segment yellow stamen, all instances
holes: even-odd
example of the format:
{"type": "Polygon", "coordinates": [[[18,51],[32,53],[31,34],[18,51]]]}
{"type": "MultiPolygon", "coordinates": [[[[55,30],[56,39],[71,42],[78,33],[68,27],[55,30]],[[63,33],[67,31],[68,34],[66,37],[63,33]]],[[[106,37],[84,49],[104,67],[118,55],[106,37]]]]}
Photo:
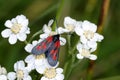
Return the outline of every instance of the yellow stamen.
{"type": "Polygon", "coordinates": [[[45,58],[45,54],[43,53],[44,54],[36,55],[35,58],[37,59],[41,59],[45,58]]]}
{"type": "Polygon", "coordinates": [[[53,68],[48,68],[50,69],[46,69],[44,73],[44,76],[49,79],[55,78],[56,74],[57,74],[55,69],[53,68]]]}
{"type": "Polygon", "coordinates": [[[94,33],[92,31],[88,30],[87,31],[83,31],[85,32],[83,33],[86,38],[88,39],[92,39],[94,37],[94,33]]]}
{"type": "Polygon", "coordinates": [[[17,73],[17,80],[22,80],[24,76],[24,74],[22,70],[18,70],[17,73]]]}
{"type": "Polygon", "coordinates": [[[70,31],[74,31],[74,25],[70,24],[67,24],[66,29],[70,31]]]}
{"type": "Polygon", "coordinates": [[[83,48],[81,54],[82,56],[89,57],[90,53],[90,51],[86,49],[83,48]]]}
{"type": "Polygon", "coordinates": [[[16,23],[12,25],[14,26],[11,27],[11,31],[16,34],[19,33],[20,29],[21,31],[22,25],[20,24],[16,23]]]}
{"type": "Polygon", "coordinates": [[[56,35],[58,33],[54,31],[51,31],[51,34],[50,32],[49,36],[56,35]]]}

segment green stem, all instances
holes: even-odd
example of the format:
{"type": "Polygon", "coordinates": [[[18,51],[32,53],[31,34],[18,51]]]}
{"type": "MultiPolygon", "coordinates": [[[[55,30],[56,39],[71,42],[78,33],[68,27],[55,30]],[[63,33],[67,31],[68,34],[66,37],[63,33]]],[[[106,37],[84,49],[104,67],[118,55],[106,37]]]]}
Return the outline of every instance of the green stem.
{"type": "Polygon", "coordinates": [[[32,40],[33,39],[38,35],[42,33],[44,31],[40,30],[34,34],[33,35],[28,42],[30,43],[32,40]]]}
{"type": "MultiPolygon", "coordinates": [[[[59,21],[63,7],[64,3],[65,0],[60,0],[60,2],[58,10],[56,14],[56,18],[57,22],[59,21]]],[[[56,22],[54,22],[52,28],[52,30],[55,30],[56,28],[56,22]]]]}
{"type": "Polygon", "coordinates": [[[74,65],[71,66],[74,68],[79,65],[82,60],[78,60],[74,65]]]}
{"type": "Polygon", "coordinates": [[[66,63],[68,64],[66,68],[69,70],[67,71],[65,71],[67,72],[63,74],[65,74],[65,80],[68,80],[74,67],[72,67],[74,63],[75,59],[75,55],[73,54],[72,53],[72,57],[70,61],[68,59],[69,62],[66,63]]]}
{"type": "Polygon", "coordinates": [[[26,40],[23,42],[26,44],[28,44],[28,41],[26,40]]]}
{"type": "Polygon", "coordinates": [[[67,36],[68,46],[68,54],[72,54],[71,51],[71,35],[69,35],[67,36]]]}

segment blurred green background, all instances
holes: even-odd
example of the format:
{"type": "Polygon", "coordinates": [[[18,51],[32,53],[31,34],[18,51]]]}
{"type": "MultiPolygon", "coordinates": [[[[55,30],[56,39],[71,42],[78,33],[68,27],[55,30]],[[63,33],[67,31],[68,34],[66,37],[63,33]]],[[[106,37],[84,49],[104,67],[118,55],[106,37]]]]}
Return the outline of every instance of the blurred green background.
{"type": "MultiPolygon", "coordinates": [[[[104,26],[103,33],[105,39],[99,44],[98,57],[97,61],[95,63],[93,71],[93,80],[120,80],[120,0],[110,0],[110,5],[106,21],[104,26]]],[[[20,14],[24,14],[29,20],[29,26],[31,30],[31,34],[28,36],[28,40],[32,35],[32,34],[41,29],[44,24],[47,24],[50,19],[54,19],[56,16],[57,11],[59,10],[59,6],[62,0],[0,0],[0,32],[5,29],[5,28],[4,24],[6,20],[11,19],[15,17],[20,14]]],[[[70,16],[75,19],[78,20],[88,20],[96,24],[98,23],[98,18],[99,18],[102,1],[103,0],[63,0],[61,12],[59,12],[60,19],[58,20],[58,24],[59,26],[63,26],[63,20],[65,16],[70,16]]],[[[22,59],[23,61],[28,54],[24,49],[25,44],[21,42],[18,41],[17,44],[13,45],[11,45],[8,43],[8,39],[5,39],[0,36],[0,65],[6,67],[6,68],[8,72],[13,70],[13,66],[15,62],[22,59]]],[[[70,78],[68,79],[71,80],[86,80],[86,77],[88,65],[88,59],[85,59],[73,70],[70,78]]],[[[66,53],[61,53],[60,56],[60,67],[62,67],[64,66],[65,54],[66,53]]],[[[60,48],[63,49],[64,49],[64,47],[60,48]]]]}

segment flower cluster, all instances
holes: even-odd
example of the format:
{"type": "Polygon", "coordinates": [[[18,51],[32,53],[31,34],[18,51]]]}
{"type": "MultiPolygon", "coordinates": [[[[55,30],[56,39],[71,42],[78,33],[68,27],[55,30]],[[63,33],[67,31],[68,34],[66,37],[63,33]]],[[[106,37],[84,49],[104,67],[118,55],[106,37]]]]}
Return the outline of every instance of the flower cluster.
{"type": "MultiPolygon", "coordinates": [[[[60,80],[58,79],[62,80],[64,79],[64,75],[62,74],[63,70],[62,68],[57,68],[59,64],[59,61],[56,66],[53,67],[50,65],[49,64],[44,53],[43,54],[37,55],[35,55],[31,54],[26,57],[25,61],[27,64],[28,72],[30,69],[30,71],[35,69],[38,73],[43,75],[44,76],[40,79],[43,80],[60,80]]],[[[58,35],[57,30],[53,31],[52,30],[51,26],[53,22],[53,20],[51,20],[48,22],[48,26],[46,23],[43,27],[43,31],[44,33],[40,35],[40,39],[38,40],[34,40],[31,45],[30,43],[25,46],[25,50],[29,53],[31,53],[31,52],[33,48],[34,47],[39,43],[41,42],[49,36],[56,35],[57,33],[58,35]]],[[[60,38],[60,45],[65,45],[66,41],[66,39],[61,37],[60,38]]]]}
{"type": "Polygon", "coordinates": [[[69,17],[65,17],[64,22],[64,24],[65,28],[59,27],[58,30],[60,33],[69,32],[69,33],[74,32],[79,36],[80,36],[80,40],[77,46],[77,49],[79,53],[77,54],[77,58],[79,59],[88,58],[92,60],[96,60],[97,58],[97,56],[93,54],[90,53],[94,52],[97,48],[97,42],[101,42],[101,39],[102,41],[104,37],[101,35],[97,33],[96,34],[97,28],[98,27],[94,24],[86,20],[82,22],[83,21],[76,21],[76,20],[69,17]]]}
{"type": "MultiPolygon", "coordinates": [[[[38,55],[32,54],[32,49],[38,44],[39,44],[49,37],[50,36],[56,35],[58,34],[60,35],[66,33],[75,33],[80,37],[77,45],[76,48],[78,52],[79,53],[75,53],[78,59],[88,58],[92,60],[96,60],[97,58],[97,56],[93,54],[92,54],[97,48],[97,42],[101,42],[102,39],[103,41],[103,36],[97,33],[96,34],[97,28],[98,27],[94,24],[86,20],[82,22],[83,21],[76,21],[76,20],[69,17],[65,17],[64,22],[64,27],[55,28],[57,29],[53,31],[52,32],[52,27],[51,27],[54,21],[52,20],[49,21],[48,24],[43,25],[42,33],[39,36],[39,40],[34,40],[30,43],[27,43],[26,47],[25,45],[25,51],[29,53],[31,53],[23,60],[17,61],[14,65],[14,72],[11,72],[7,73],[6,69],[2,67],[0,67],[0,80],[16,80],[14,79],[21,80],[32,80],[32,78],[29,74],[30,72],[34,70],[40,74],[42,76],[40,80],[64,80],[63,69],[58,67],[59,65],[59,60],[55,66],[51,66],[48,61],[45,53],[37,54],[38,55]]],[[[2,37],[7,38],[9,38],[9,43],[11,44],[15,44],[17,41],[17,39],[21,41],[25,41],[27,37],[27,33],[28,35],[30,33],[30,29],[28,26],[28,19],[23,15],[18,15],[17,17],[12,19],[13,20],[8,20],[5,22],[5,26],[8,28],[1,32],[2,37]]],[[[66,39],[60,36],[60,38],[59,36],[60,46],[62,46],[66,44],[66,39]]]]}
{"type": "Polygon", "coordinates": [[[10,20],[7,20],[5,23],[5,27],[6,25],[7,29],[3,30],[1,34],[3,36],[1,37],[8,38],[9,36],[9,43],[11,44],[15,44],[17,41],[17,39],[21,41],[25,41],[27,37],[27,35],[25,35],[30,33],[30,28],[28,27],[28,23],[29,23],[27,18],[23,15],[18,15],[17,17],[10,20]]]}

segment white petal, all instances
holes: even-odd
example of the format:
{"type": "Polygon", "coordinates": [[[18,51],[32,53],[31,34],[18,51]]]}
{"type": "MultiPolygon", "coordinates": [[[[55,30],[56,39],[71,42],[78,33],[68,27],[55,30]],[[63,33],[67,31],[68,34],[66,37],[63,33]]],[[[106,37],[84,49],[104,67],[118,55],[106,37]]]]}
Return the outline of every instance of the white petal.
{"type": "Polygon", "coordinates": [[[77,55],[78,60],[79,59],[83,59],[84,58],[79,52],[77,55]]]}
{"type": "Polygon", "coordinates": [[[82,28],[78,27],[75,27],[75,31],[77,35],[81,36],[83,33],[83,32],[82,28]]]}
{"type": "Polygon", "coordinates": [[[56,72],[60,74],[61,72],[62,74],[63,70],[62,68],[58,68],[57,67],[56,72]]]}
{"type": "Polygon", "coordinates": [[[35,59],[36,58],[32,55],[28,55],[25,59],[25,61],[27,64],[26,70],[28,70],[28,72],[29,72],[34,69],[35,69],[35,63],[34,65],[35,59]]]}
{"type": "Polygon", "coordinates": [[[48,79],[47,78],[43,76],[40,80],[50,80],[48,79]]]}
{"type": "Polygon", "coordinates": [[[23,15],[19,15],[15,17],[17,18],[16,19],[19,24],[20,24],[27,18],[23,15]]]}
{"type": "Polygon", "coordinates": [[[86,44],[87,42],[87,38],[86,40],[85,36],[81,36],[80,39],[83,44],[86,44]]]}
{"type": "Polygon", "coordinates": [[[83,45],[80,43],[77,44],[77,49],[78,51],[83,48],[83,45]]]}
{"type": "Polygon", "coordinates": [[[60,45],[65,45],[66,43],[66,39],[62,37],[60,37],[60,45]]]}
{"type": "Polygon", "coordinates": [[[43,27],[43,32],[48,34],[52,31],[51,27],[50,27],[45,24],[43,27]]]}
{"type": "Polygon", "coordinates": [[[75,26],[76,22],[76,20],[69,17],[65,17],[64,20],[64,24],[65,28],[68,24],[75,26]]]}
{"type": "Polygon", "coordinates": [[[70,31],[64,28],[60,27],[57,29],[57,30],[59,34],[66,33],[64,32],[68,32],[70,31]]]}
{"type": "Polygon", "coordinates": [[[33,45],[32,44],[28,44],[25,46],[25,50],[30,53],[31,53],[31,51],[33,47],[33,45]]]}
{"type": "MultiPolygon", "coordinates": [[[[37,45],[39,41],[34,40],[33,42],[32,40],[32,45],[35,46],[37,45]]],[[[40,39],[39,38],[39,40],[40,40],[40,39]]]]}
{"type": "Polygon", "coordinates": [[[89,59],[94,60],[98,59],[97,58],[97,56],[92,54],[89,56],[89,59]]]}
{"type": "Polygon", "coordinates": [[[90,29],[89,30],[95,33],[97,29],[97,26],[95,24],[91,23],[90,25],[90,29]]]}
{"type": "Polygon", "coordinates": [[[83,34],[83,30],[81,24],[82,26],[82,21],[81,23],[80,21],[76,23],[75,27],[75,31],[78,36],[79,34],[79,36],[83,34]]]}
{"type": "Polygon", "coordinates": [[[41,33],[40,38],[44,39],[48,37],[50,35],[48,34],[42,34],[41,33]]]}
{"type": "Polygon", "coordinates": [[[64,80],[64,75],[62,74],[57,74],[56,76],[56,80],[64,80]]]}
{"type": "Polygon", "coordinates": [[[35,68],[38,73],[43,74],[46,69],[48,66],[45,65],[46,61],[45,59],[39,59],[35,60],[35,68]]]}
{"type": "Polygon", "coordinates": [[[31,76],[26,76],[28,77],[24,77],[23,80],[32,80],[31,76]]]}
{"type": "Polygon", "coordinates": [[[11,44],[15,44],[17,41],[17,36],[15,34],[11,34],[9,38],[9,43],[11,44]]]}
{"type": "Polygon", "coordinates": [[[13,24],[12,23],[10,20],[8,20],[5,22],[5,26],[9,28],[11,28],[13,24]]]}
{"type": "Polygon", "coordinates": [[[0,80],[7,80],[7,77],[4,75],[0,75],[0,80]]]}
{"type": "Polygon", "coordinates": [[[3,67],[2,67],[0,72],[2,72],[0,73],[6,75],[7,74],[7,70],[3,67]]]}
{"type": "Polygon", "coordinates": [[[35,65],[31,63],[28,63],[26,67],[25,66],[25,71],[26,69],[29,73],[30,72],[35,69],[35,65]]]}
{"type": "Polygon", "coordinates": [[[54,21],[52,18],[48,23],[49,28],[53,23],[54,21]]]}
{"type": "Polygon", "coordinates": [[[45,61],[45,58],[41,59],[43,58],[39,59],[35,59],[35,65],[43,65],[45,61]]]}
{"type": "Polygon", "coordinates": [[[11,21],[13,24],[16,23],[17,23],[17,21],[14,17],[11,21]]]}
{"type": "MultiPolygon", "coordinates": [[[[44,40],[45,39],[40,39],[38,40],[36,45],[44,40]]],[[[34,45],[34,44],[33,43],[33,45],[34,45]]]]}
{"type": "Polygon", "coordinates": [[[97,45],[97,43],[93,41],[90,41],[86,44],[91,48],[92,48],[96,49],[97,45]]]}
{"type": "Polygon", "coordinates": [[[17,71],[18,69],[23,70],[25,68],[25,64],[22,60],[17,62],[14,64],[14,70],[17,71]]]}
{"type": "Polygon", "coordinates": [[[7,38],[12,34],[10,33],[12,33],[10,29],[6,29],[1,32],[2,37],[7,38]]]}
{"type": "Polygon", "coordinates": [[[30,34],[30,28],[27,28],[26,32],[24,33],[29,34],[30,34]]]}
{"type": "Polygon", "coordinates": [[[98,27],[94,24],[89,22],[90,21],[85,20],[82,25],[82,28],[85,30],[89,30],[93,32],[96,32],[97,28],[98,27]]]}
{"type": "Polygon", "coordinates": [[[39,66],[41,65],[37,66],[39,65],[36,65],[35,68],[38,73],[43,74],[46,69],[47,68],[43,65],[39,66]]]}
{"type": "Polygon", "coordinates": [[[33,55],[29,55],[25,58],[25,62],[28,63],[32,63],[33,62],[34,64],[35,60],[35,56],[33,55]]]}
{"type": "Polygon", "coordinates": [[[23,33],[19,33],[18,35],[17,33],[17,38],[21,41],[25,41],[27,37],[27,35],[23,33]]]}
{"type": "Polygon", "coordinates": [[[7,76],[9,80],[15,80],[16,78],[16,73],[14,72],[9,72],[7,76]]]}
{"type": "Polygon", "coordinates": [[[97,33],[95,33],[94,38],[96,41],[101,42],[101,40],[105,39],[104,38],[103,36],[97,33]]]}
{"type": "Polygon", "coordinates": [[[21,31],[20,29],[19,33],[26,33],[26,32],[28,28],[29,27],[23,26],[22,25],[21,31]]]}
{"type": "Polygon", "coordinates": [[[29,21],[27,20],[29,19],[26,19],[22,21],[21,24],[23,26],[28,26],[29,21]]]}
{"type": "Polygon", "coordinates": [[[94,52],[97,48],[96,46],[95,48],[91,48],[90,51],[90,52],[94,52]]]}

